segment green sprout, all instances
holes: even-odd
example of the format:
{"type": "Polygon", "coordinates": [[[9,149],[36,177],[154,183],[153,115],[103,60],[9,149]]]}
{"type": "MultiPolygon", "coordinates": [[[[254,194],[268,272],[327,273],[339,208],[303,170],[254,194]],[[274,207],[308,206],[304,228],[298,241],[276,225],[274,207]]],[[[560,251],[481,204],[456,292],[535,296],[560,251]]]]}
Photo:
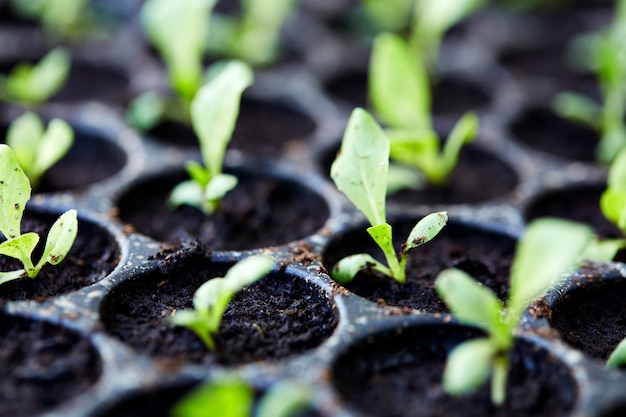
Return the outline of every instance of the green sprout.
{"type": "Polygon", "coordinates": [[[223,173],[223,162],[227,146],[232,137],[238,115],[242,91],[253,83],[253,73],[251,68],[245,63],[238,61],[231,61],[216,69],[217,75],[200,89],[191,105],[192,125],[199,140],[202,159],[205,167],[194,161],[189,161],[186,167],[191,179],[176,186],[170,195],[170,203],[175,206],[186,204],[200,209],[207,214],[213,213],[218,209],[222,199],[237,183],[237,178],[233,175],[223,173]]]}
{"type": "Polygon", "coordinates": [[[335,184],[367,218],[371,225],[367,231],[384,253],[388,265],[381,263],[368,254],[358,254],[349,256],[339,261],[333,269],[332,276],[337,282],[344,283],[350,282],[359,271],[367,269],[377,271],[403,284],[406,280],[405,269],[409,251],[426,243],[436,236],[447,222],[447,216],[445,212],[432,213],[420,220],[410,233],[400,252],[399,257],[395,253],[392,236],[392,227],[386,222],[385,205],[388,172],[389,142],[381,128],[369,113],[362,109],[358,108],[353,111],[344,135],[340,152],[331,168],[331,176],[335,184]]]}
{"type": "Polygon", "coordinates": [[[219,380],[208,382],[195,389],[176,404],[171,413],[171,417],[203,417],[207,416],[238,417],[290,417],[311,408],[312,392],[309,388],[297,382],[287,380],[279,382],[271,386],[259,400],[255,401],[255,393],[253,387],[240,378],[233,376],[226,376],[219,380]]]}
{"type": "Polygon", "coordinates": [[[416,58],[407,44],[399,36],[384,32],[375,38],[370,64],[369,87],[369,97],[375,113],[387,127],[385,132],[391,142],[390,157],[404,166],[393,165],[394,177],[401,176],[400,184],[390,184],[391,192],[410,184],[413,188],[418,186],[421,179],[416,171],[404,168],[408,166],[415,168],[422,174],[428,184],[435,186],[443,186],[448,180],[458,161],[458,157],[463,146],[473,140],[479,128],[478,116],[470,112],[464,114],[443,144],[432,126],[430,86],[427,71],[420,59],[416,58]]]}
{"type": "Polygon", "coordinates": [[[130,103],[126,116],[131,125],[143,131],[147,131],[154,127],[159,121],[165,118],[184,123],[189,124],[189,106],[203,82],[203,57],[209,32],[211,14],[216,0],[147,0],[141,10],[141,22],[147,37],[157,50],[168,68],[170,84],[177,97],[171,97],[150,91],[139,96],[130,103]]]}
{"type": "Polygon", "coordinates": [[[56,220],[49,231],[43,252],[38,262],[34,264],[32,260],[32,255],[39,241],[39,235],[34,232],[21,233],[21,221],[26,204],[30,198],[31,190],[28,178],[20,167],[14,154],[10,147],[4,144],[0,144],[0,232],[5,236],[6,240],[0,244],[0,254],[20,260],[24,268],[12,271],[0,272],[0,284],[23,277],[35,278],[47,262],[55,266],[62,261],[70,250],[76,237],[78,227],[76,210],[68,210],[56,220]]]}
{"type": "Polygon", "coordinates": [[[361,0],[361,4],[369,19],[380,29],[392,31],[398,31],[403,29],[408,25],[415,0],[361,0]]]}
{"type": "Polygon", "coordinates": [[[7,132],[6,143],[13,151],[16,159],[28,178],[32,187],[36,188],[45,172],[65,155],[72,145],[74,140],[74,132],[70,125],[60,119],[53,119],[46,130],[41,120],[35,113],[26,112],[11,123],[7,132]]]}
{"type": "Polygon", "coordinates": [[[93,18],[87,0],[12,0],[12,7],[18,15],[38,20],[47,31],[65,38],[71,38],[79,34],[86,25],[85,23],[93,18]]]}
{"type": "Polygon", "coordinates": [[[240,0],[242,11],[241,17],[214,15],[210,37],[209,50],[230,57],[240,59],[254,66],[261,66],[270,64],[275,61],[277,54],[281,28],[296,4],[296,0],[267,0],[263,1],[251,0],[240,0]]]}
{"type": "Polygon", "coordinates": [[[71,63],[71,59],[67,51],[61,48],[56,48],[50,52],[35,65],[28,63],[18,63],[7,76],[0,74],[0,101],[11,102],[16,102],[24,105],[31,106],[37,105],[46,101],[52,96],[59,91],[66,81],[69,73],[71,63]]]}
{"type": "Polygon", "coordinates": [[[177,311],[171,318],[171,323],[176,326],[184,326],[192,330],[205,344],[211,351],[216,349],[214,337],[218,332],[222,317],[232,297],[240,290],[247,286],[252,284],[268,274],[275,264],[271,257],[264,255],[255,255],[242,260],[229,269],[225,276],[211,279],[199,287],[193,297],[193,310],[187,310],[177,311]]]}
{"type": "Polygon", "coordinates": [[[560,275],[574,265],[593,236],[592,230],[585,225],[554,218],[541,218],[530,223],[518,244],[511,269],[510,292],[505,306],[490,289],[483,286],[461,270],[451,269],[441,272],[435,282],[436,289],[456,317],[463,322],[480,327],[487,333],[487,337],[464,342],[453,349],[449,356],[443,376],[443,388],[451,395],[469,394],[483,384],[491,374],[491,399],[494,404],[500,406],[505,402],[506,382],[515,330],[524,312],[533,300],[556,284],[560,275]]]}
{"type": "Polygon", "coordinates": [[[626,145],[626,127],[623,120],[626,115],[626,47],[623,40],[626,35],[626,0],[619,0],[612,24],[598,33],[579,38],[575,44],[586,58],[597,78],[602,96],[602,105],[582,94],[571,92],[563,92],[556,95],[553,101],[553,108],[560,116],[591,128],[601,137],[596,150],[596,159],[602,164],[609,165],[619,150],[626,145]]]}

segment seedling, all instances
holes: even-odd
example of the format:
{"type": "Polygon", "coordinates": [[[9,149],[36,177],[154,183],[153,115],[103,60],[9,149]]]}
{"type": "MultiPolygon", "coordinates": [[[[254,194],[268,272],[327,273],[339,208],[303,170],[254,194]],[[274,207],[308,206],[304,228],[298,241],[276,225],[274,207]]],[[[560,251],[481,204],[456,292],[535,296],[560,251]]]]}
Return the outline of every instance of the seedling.
{"type": "Polygon", "coordinates": [[[57,265],[62,261],[70,250],[76,237],[78,227],[76,210],[68,210],[57,219],[50,229],[42,255],[35,265],[32,260],[32,255],[39,240],[39,235],[34,232],[21,233],[21,221],[26,204],[30,198],[31,190],[28,179],[19,165],[10,147],[0,143],[0,229],[6,240],[0,244],[0,254],[15,258],[22,262],[24,268],[12,271],[0,272],[0,284],[23,277],[35,278],[46,263],[57,265]]]}
{"type": "Polygon", "coordinates": [[[565,118],[589,127],[599,134],[600,140],[596,149],[596,159],[602,164],[609,165],[619,150],[626,145],[626,127],[623,120],[626,115],[626,49],[623,40],[626,35],[626,1],[621,0],[617,3],[613,21],[610,26],[598,33],[578,40],[578,45],[586,44],[589,55],[586,60],[591,63],[591,69],[595,72],[601,91],[603,103],[599,104],[593,99],[581,94],[572,92],[564,92],[559,94],[554,98],[553,107],[558,114],[565,118]]]}
{"type": "Polygon", "coordinates": [[[35,65],[28,63],[19,63],[14,67],[9,75],[4,75],[0,74],[0,100],[7,102],[16,102],[24,105],[31,106],[37,105],[46,101],[62,88],[69,74],[71,62],[69,54],[63,48],[56,48],[50,52],[35,65]]]}
{"type": "Polygon", "coordinates": [[[412,12],[414,0],[361,0],[361,4],[367,14],[368,18],[379,28],[383,30],[396,31],[403,29],[408,25],[412,12]]]}
{"type": "Polygon", "coordinates": [[[400,252],[398,258],[393,247],[392,228],[386,221],[385,204],[388,170],[389,142],[379,125],[365,110],[357,108],[353,111],[344,135],[340,152],[331,168],[331,176],[335,184],[367,218],[371,225],[367,231],[384,253],[388,265],[381,263],[368,254],[358,254],[349,256],[339,261],[332,270],[332,277],[340,283],[350,282],[359,271],[367,269],[377,271],[402,283],[406,281],[405,269],[409,251],[426,243],[436,236],[447,222],[446,212],[433,213],[420,220],[410,233],[400,252]]]}
{"type": "Polygon", "coordinates": [[[12,122],[7,132],[6,143],[13,151],[17,161],[30,181],[31,187],[37,187],[44,173],[64,156],[73,144],[74,132],[70,125],[60,119],[53,119],[46,130],[41,120],[35,113],[27,112],[12,122]]]}
{"type": "Polygon", "coordinates": [[[584,225],[553,218],[542,218],[530,223],[518,244],[511,269],[510,293],[505,306],[490,289],[481,285],[464,272],[456,269],[446,270],[439,274],[435,283],[437,291],[457,318],[466,323],[480,327],[487,333],[487,337],[464,342],[452,350],[449,356],[443,376],[443,387],[450,395],[462,395],[472,392],[484,383],[491,373],[491,399],[494,404],[500,406],[505,402],[506,382],[515,331],[524,311],[534,299],[557,283],[559,276],[577,261],[593,235],[591,229],[584,225]]]}
{"type": "Polygon", "coordinates": [[[241,17],[236,17],[217,15],[213,15],[212,27],[209,45],[210,50],[229,57],[240,59],[254,66],[268,65],[275,61],[277,54],[281,28],[296,4],[296,0],[266,0],[261,2],[256,0],[240,0],[241,8],[241,17]]]}
{"type": "Polygon", "coordinates": [[[46,30],[66,38],[70,38],[80,33],[80,29],[85,27],[85,22],[92,19],[91,11],[89,9],[87,0],[12,0],[12,7],[20,15],[38,20],[46,30]]]}
{"type": "Polygon", "coordinates": [[[193,297],[193,310],[187,310],[177,311],[171,318],[171,324],[178,326],[184,326],[194,331],[210,350],[216,350],[214,335],[218,333],[222,317],[232,297],[240,290],[264,277],[274,267],[274,261],[268,255],[255,255],[241,261],[230,268],[224,277],[211,279],[199,287],[193,297]]]}
{"type": "Polygon", "coordinates": [[[225,153],[233,133],[238,115],[242,91],[253,83],[253,73],[251,68],[242,62],[236,61],[231,61],[220,67],[217,75],[208,83],[201,88],[191,105],[192,126],[199,140],[201,153],[204,167],[195,161],[189,161],[186,167],[191,179],[176,186],[170,195],[170,203],[176,206],[187,204],[198,208],[208,214],[216,212],[225,194],[237,185],[237,177],[222,172],[225,153]]]}
{"type": "MultiPolygon", "coordinates": [[[[430,85],[426,69],[421,60],[414,55],[408,45],[399,36],[383,32],[375,40],[370,63],[369,94],[371,104],[377,116],[387,127],[385,132],[390,140],[390,155],[393,160],[417,169],[424,176],[427,183],[434,186],[444,186],[458,162],[458,157],[463,146],[473,140],[479,128],[479,122],[476,115],[469,112],[463,115],[443,144],[432,126],[430,85]]],[[[403,176],[401,182],[419,186],[413,170],[412,177],[403,176]]],[[[399,188],[394,184],[389,184],[392,189],[399,188]]]]}
{"type": "Polygon", "coordinates": [[[253,388],[240,378],[233,376],[227,376],[220,380],[205,383],[191,392],[175,405],[171,417],[199,417],[212,416],[235,417],[290,417],[311,408],[312,392],[308,387],[293,381],[283,381],[272,385],[258,401],[255,408],[255,393],[253,388]]]}

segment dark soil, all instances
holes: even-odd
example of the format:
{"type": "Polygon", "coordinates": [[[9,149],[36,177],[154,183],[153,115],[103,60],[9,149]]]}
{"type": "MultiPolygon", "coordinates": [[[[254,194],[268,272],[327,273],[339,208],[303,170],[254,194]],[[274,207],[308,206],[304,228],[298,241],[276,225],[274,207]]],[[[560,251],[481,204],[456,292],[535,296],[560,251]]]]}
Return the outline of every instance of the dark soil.
{"type": "MultiPolygon", "coordinates": [[[[51,192],[75,189],[96,183],[114,175],[123,169],[126,163],[126,155],[119,147],[112,142],[101,137],[94,133],[75,128],[75,138],[74,143],[66,155],[56,164],[48,170],[35,190],[37,192],[51,192]]],[[[0,137],[4,143],[8,125],[0,126],[0,137]]]]}
{"type": "MultiPolygon", "coordinates": [[[[495,155],[470,144],[464,147],[459,157],[457,166],[451,175],[447,184],[440,187],[426,186],[420,189],[404,189],[388,196],[389,202],[417,205],[424,204],[466,204],[479,203],[505,196],[515,189],[519,181],[518,175],[510,165],[495,155]]],[[[321,166],[324,173],[329,176],[331,166],[338,152],[338,148],[334,148],[322,155],[321,166]]]]}
{"type": "Polygon", "coordinates": [[[192,308],[192,297],[197,288],[208,279],[224,275],[230,265],[212,263],[198,251],[192,251],[166,257],[160,269],[122,284],[113,290],[106,299],[101,310],[101,317],[108,332],[131,346],[140,353],[159,358],[169,365],[181,364],[185,362],[235,364],[278,359],[301,353],[317,346],[330,336],[337,323],[334,307],[320,288],[300,278],[280,272],[270,273],[267,277],[236,294],[226,311],[216,340],[217,350],[212,354],[193,332],[185,328],[171,326],[167,320],[177,309],[192,308]]]}
{"type": "MultiPolygon", "coordinates": [[[[467,111],[481,109],[489,105],[491,99],[489,94],[481,87],[468,81],[457,78],[444,77],[433,87],[432,107],[434,115],[460,115],[467,111]]],[[[368,95],[367,96],[368,86],[367,72],[357,72],[344,75],[331,80],[325,87],[326,91],[333,97],[347,103],[354,107],[369,108],[368,95]]]]}
{"type": "Polygon", "coordinates": [[[118,203],[120,218],[125,222],[129,223],[139,232],[160,241],[174,243],[182,240],[197,239],[213,249],[223,249],[240,250],[283,244],[309,236],[321,228],[329,215],[329,211],[323,199],[309,190],[290,181],[261,176],[248,176],[238,172],[239,183],[235,189],[229,192],[223,200],[220,212],[207,217],[200,211],[186,205],[174,210],[169,209],[166,203],[167,197],[175,185],[187,178],[181,174],[158,177],[140,184],[125,194],[118,203]]]}
{"type": "MultiPolygon", "coordinates": [[[[445,269],[454,268],[463,270],[494,291],[500,299],[505,299],[508,293],[510,266],[514,252],[516,240],[508,236],[461,224],[449,222],[447,226],[431,241],[411,252],[407,265],[407,283],[401,284],[380,274],[371,272],[360,272],[353,281],[345,286],[351,291],[363,297],[380,304],[418,309],[433,313],[449,311],[434,288],[434,282],[438,274],[445,269]]],[[[324,254],[324,264],[329,271],[341,259],[352,254],[367,253],[384,262],[384,258],[381,251],[366,232],[364,227],[362,231],[351,231],[331,242],[324,254]]],[[[416,222],[405,220],[392,223],[397,250],[416,222]]]]}
{"type": "MultiPolygon", "coordinates": [[[[316,129],[316,123],[305,114],[287,105],[250,99],[243,99],[230,147],[240,150],[255,156],[268,157],[278,157],[295,143],[303,140],[316,129]]],[[[152,129],[149,133],[152,137],[163,143],[189,147],[198,147],[198,140],[190,127],[172,122],[163,122],[152,129]]]]}
{"type": "Polygon", "coordinates": [[[547,108],[529,108],[511,125],[511,131],[515,139],[522,144],[534,149],[574,161],[595,162],[595,150],[599,140],[598,135],[592,130],[583,126],[564,120],[547,108]]]}
{"type": "Polygon", "coordinates": [[[567,189],[552,191],[541,196],[531,203],[525,210],[525,218],[529,221],[538,218],[547,216],[563,218],[569,220],[585,223],[591,226],[600,237],[607,238],[617,238],[622,237],[620,230],[612,223],[607,220],[602,213],[599,204],[600,198],[606,187],[605,183],[597,185],[585,185],[568,187],[567,189]]]}
{"type": "MultiPolygon", "coordinates": [[[[0,285],[0,299],[11,300],[33,300],[42,301],[54,296],[64,294],[85,287],[101,280],[113,271],[119,261],[120,255],[119,249],[113,237],[102,228],[86,220],[79,220],[78,234],[72,248],[66,258],[57,266],[46,264],[35,279],[24,278],[8,282],[0,285]]],[[[22,231],[32,231],[39,234],[40,240],[33,259],[38,260],[51,225],[58,217],[53,215],[27,211],[22,222],[22,231]]],[[[21,263],[15,259],[0,255],[0,270],[5,271],[22,269],[21,263]]]]}
{"type": "Polygon", "coordinates": [[[626,337],[626,281],[621,278],[601,281],[595,280],[586,281],[583,285],[565,293],[555,304],[552,310],[552,326],[559,331],[560,335],[568,344],[594,358],[605,361],[620,341],[626,337]]]}
{"type": "Polygon", "coordinates": [[[2,314],[0,321],[0,370],[0,415],[16,417],[39,415],[68,400],[83,393],[96,382],[101,373],[101,363],[95,350],[88,340],[69,330],[44,322],[9,316],[2,314]]]}
{"type": "Polygon", "coordinates": [[[126,106],[131,98],[131,94],[129,90],[130,82],[126,74],[122,71],[113,67],[100,66],[92,63],[76,61],[73,61],[71,67],[67,83],[57,94],[53,96],[52,101],[59,102],[74,102],[95,100],[122,107],[126,106]]]}
{"type": "Polygon", "coordinates": [[[518,342],[513,352],[511,369],[509,373],[506,404],[501,408],[494,407],[489,398],[489,382],[471,395],[454,398],[444,393],[441,382],[446,356],[453,347],[469,338],[477,336],[477,332],[455,326],[422,326],[413,328],[400,334],[395,332],[379,335],[353,346],[335,362],[333,381],[336,388],[347,402],[366,416],[387,417],[464,416],[566,416],[571,409],[576,398],[576,386],[566,367],[546,352],[526,342],[518,342]]]}

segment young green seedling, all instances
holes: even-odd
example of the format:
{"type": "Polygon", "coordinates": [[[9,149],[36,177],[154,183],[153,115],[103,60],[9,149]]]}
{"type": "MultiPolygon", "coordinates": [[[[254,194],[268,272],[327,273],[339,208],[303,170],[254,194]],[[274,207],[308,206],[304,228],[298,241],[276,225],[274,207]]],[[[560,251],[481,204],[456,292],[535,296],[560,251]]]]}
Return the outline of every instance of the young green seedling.
{"type": "Polygon", "coordinates": [[[73,144],[74,133],[70,125],[60,119],[53,119],[46,130],[41,120],[35,113],[26,112],[10,124],[7,134],[6,143],[13,151],[17,161],[29,179],[32,187],[36,188],[44,173],[64,156],[73,144]]]}
{"type": "Polygon", "coordinates": [[[361,4],[368,17],[379,29],[391,31],[398,31],[404,29],[409,23],[413,7],[415,0],[361,0],[361,4]]]}
{"type": "Polygon", "coordinates": [[[194,331],[210,350],[216,350],[214,335],[218,333],[222,317],[232,297],[240,290],[247,286],[252,284],[267,275],[274,265],[272,258],[266,255],[255,255],[241,261],[230,268],[224,277],[211,279],[199,287],[193,297],[194,310],[187,310],[177,311],[175,315],[171,316],[171,324],[178,326],[184,326],[194,331]]]}
{"type": "Polygon", "coordinates": [[[626,35],[626,0],[621,0],[617,3],[612,24],[597,34],[580,38],[578,44],[588,43],[587,49],[591,55],[585,61],[591,62],[591,69],[595,72],[601,92],[603,104],[599,104],[594,100],[582,94],[571,92],[564,92],[557,95],[553,101],[553,109],[563,117],[587,126],[596,131],[600,135],[600,140],[596,149],[596,159],[602,164],[609,165],[619,150],[626,145],[626,126],[623,121],[626,116],[626,49],[623,40],[626,35]]]}
{"type": "Polygon", "coordinates": [[[69,54],[63,48],[56,48],[49,53],[35,65],[28,63],[18,63],[7,76],[0,74],[0,100],[7,102],[16,102],[24,105],[31,106],[40,104],[46,101],[53,95],[58,92],[65,82],[69,73],[71,62],[69,54]]]}
{"type": "Polygon", "coordinates": [[[344,135],[340,152],[331,168],[331,176],[335,184],[367,218],[371,225],[367,231],[384,253],[388,265],[381,263],[368,254],[358,254],[349,256],[339,261],[332,270],[332,277],[340,283],[346,283],[352,280],[359,271],[367,269],[377,271],[402,283],[406,281],[405,269],[409,251],[420,246],[434,238],[445,225],[448,217],[445,212],[433,213],[420,220],[410,233],[400,252],[399,257],[395,253],[392,236],[392,228],[386,221],[385,201],[387,184],[389,149],[389,142],[381,128],[365,110],[357,108],[353,111],[344,135]]]}
{"type": "Polygon", "coordinates": [[[265,0],[261,2],[256,0],[240,0],[241,6],[241,17],[214,15],[213,19],[209,45],[209,49],[229,57],[240,59],[254,66],[260,66],[270,64],[275,61],[277,54],[281,28],[296,4],[296,0],[265,0]]]}
{"type": "Polygon", "coordinates": [[[15,258],[22,262],[24,268],[12,271],[0,272],[0,284],[23,277],[35,278],[46,263],[57,265],[63,260],[71,248],[75,239],[78,227],[76,210],[68,210],[57,219],[50,229],[42,255],[35,265],[32,260],[32,255],[39,240],[38,234],[33,232],[21,233],[21,221],[26,204],[30,198],[31,190],[28,179],[20,167],[11,149],[6,144],[0,144],[0,232],[5,236],[6,240],[0,244],[0,254],[15,258]]]}
{"type": "Polygon", "coordinates": [[[52,33],[66,38],[70,38],[80,33],[80,29],[86,26],[86,22],[92,19],[91,11],[89,9],[87,0],[12,0],[12,8],[19,14],[26,17],[36,19],[42,24],[45,29],[52,33]]]}
{"type": "MultiPolygon", "coordinates": [[[[479,122],[475,114],[467,113],[460,119],[448,137],[444,145],[432,127],[430,86],[426,68],[399,36],[383,32],[375,39],[370,63],[369,86],[370,101],[375,113],[387,127],[385,131],[391,143],[390,155],[393,160],[415,168],[423,175],[428,183],[434,186],[441,186],[445,184],[457,164],[459,154],[463,146],[473,140],[478,130],[479,122]]],[[[411,177],[401,182],[416,182],[411,177]]],[[[392,189],[398,188],[393,184],[389,184],[392,189]]]]}
{"type": "Polygon", "coordinates": [[[202,159],[205,167],[194,161],[187,162],[187,170],[191,179],[176,186],[170,195],[170,202],[175,206],[186,204],[196,207],[208,214],[215,212],[225,194],[237,185],[237,177],[222,172],[225,153],[233,133],[238,115],[242,91],[253,83],[253,73],[251,68],[242,62],[232,61],[225,64],[214,78],[199,90],[191,105],[191,115],[193,128],[199,140],[202,159]]]}
{"type": "Polygon", "coordinates": [[[220,380],[205,383],[187,395],[175,405],[171,414],[172,417],[204,417],[209,416],[232,417],[290,417],[311,408],[312,393],[309,388],[297,382],[287,380],[272,385],[258,401],[255,408],[255,393],[253,387],[240,378],[233,376],[227,376],[220,380]]]}
{"type": "Polygon", "coordinates": [[[463,322],[480,327],[487,333],[487,337],[469,340],[454,348],[449,356],[443,376],[443,387],[450,395],[460,395],[472,392],[484,383],[491,373],[491,399],[495,405],[501,405],[505,402],[506,382],[515,331],[524,311],[534,299],[557,283],[559,276],[576,262],[593,236],[591,229],[584,225],[553,218],[542,218],[530,223],[518,244],[511,269],[510,293],[505,306],[490,289],[475,281],[463,271],[455,269],[446,270],[439,274],[435,283],[437,291],[455,316],[463,322]]]}

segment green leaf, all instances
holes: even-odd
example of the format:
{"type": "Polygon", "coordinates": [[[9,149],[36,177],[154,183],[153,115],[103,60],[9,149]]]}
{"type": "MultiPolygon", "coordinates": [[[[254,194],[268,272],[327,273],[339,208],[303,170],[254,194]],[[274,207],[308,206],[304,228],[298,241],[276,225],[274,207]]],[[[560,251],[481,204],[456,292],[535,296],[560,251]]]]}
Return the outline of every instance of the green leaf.
{"type": "Polygon", "coordinates": [[[13,280],[25,277],[26,273],[24,269],[23,269],[18,270],[5,272],[0,272],[0,285],[13,280]]]}
{"type": "Polygon", "coordinates": [[[369,98],[376,115],[386,124],[393,128],[410,129],[430,129],[430,108],[431,102],[429,80],[425,69],[422,65],[420,59],[410,50],[408,46],[399,36],[388,33],[382,33],[376,37],[370,61],[369,80],[369,98]]]}
{"type": "Polygon", "coordinates": [[[12,239],[20,235],[20,225],[26,203],[30,199],[31,189],[28,179],[19,165],[11,149],[6,145],[0,143],[0,230],[7,239],[12,239]]]}
{"type": "Polygon", "coordinates": [[[582,259],[600,262],[609,262],[614,259],[618,251],[626,246],[626,241],[623,239],[610,239],[600,240],[594,239],[588,245],[581,256],[582,259]]]}
{"type": "Polygon", "coordinates": [[[390,164],[389,166],[387,184],[387,195],[391,195],[399,191],[406,189],[411,189],[418,190],[423,188],[426,184],[425,179],[421,172],[420,172],[414,168],[403,165],[395,164],[390,164]]]}
{"type": "Polygon", "coordinates": [[[238,178],[236,176],[228,174],[218,174],[217,176],[213,177],[207,185],[205,189],[205,198],[210,201],[219,201],[230,191],[235,188],[238,182],[238,178]]]}
{"type": "Polygon", "coordinates": [[[469,112],[463,115],[449,135],[447,140],[443,148],[442,160],[441,164],[444,175],[447,178],[457,165],[459,155],[463,146],[473,141],[478,132],[479,126],[479,120],[475,113],[469,112]]]}
{"type": "Polygon", "coordinates": [[[12,239],[6,240],[0,244],[0,254],[12,257],[21,261],[30,260],[31,255],[36,246],[39,241],[39,236],[33,232],[29,232],[12,239]]]}
{"type": "Polygon", "coordinates": [[[620,190],[626,193],[626,148],[617,154],[612,163],[610,167],[608,177],[607,184],[609,189],[616,190],[620,190]]]}
{"type": "Polygon", "coordinates": [[[499,332],[502,327],[500,317],[502,309],[502,304],[491,290],[477,282],[463,271],[456,269],[449,269],[441,272],[437,277],[435,283],[436,290],[454,315],[461,321],[487,329],[490,333],[499,332]]]}
{"type": "Polygon", "coordinates": [[[204,384],[187,395],[175,405],[172,411],[172,417],[205,417],[209,416],[230,417],[248,417],[252,415],[254,399],[254,391],[244,381],[236,379],[222,381],[204,384]]]}
{"type": "Polygon", "coordinates": [[[41,176],[51,167],[65,156],[71,147],[74,141],[74,132],[70,125],[61,119],[54,119],[49,123],[48,128],[44,134],[40,139],[38,146],[36,150],[36,155],[32,170],[34,175],[31,177],[31,183],[37,184],[41,176]]]}
{"type": "Polygon", "coordinates": [[[609,357],[606,364],[607,368],[618,368],[622,367],[626,365],[626,339],[623,339],[614,350],[609,357]]]}
{"type": "Polygon", "coordinates": [[[240,261],[230,268],[225,276],[228,290],[235,292],[259,280],[269,273],[275,264],[272,258],[267,255],[253,255],[240,261]]]}
{"type": "Polygon", "coordinates": [[[190,178],[194,181],[200,186],[204,188],[208,185],[211,179],[211,173],[200,164],[195,161],[188,161],[185,166],[190,178]]]}
{"type": "Polygon", "coordinates": [[[378,271],[388,276],[392,276],[391,270],[368,254],[355,254],[341,259],[333,268],[331,274],[335,281],[341,284],[346,284],[352,281],[354,278],[360,271],[368,269],[378,271]]]}
{"type": "Polygon", "coordinates": [[[608,188],[610,189],[605,190],[601,196],[600,203],[601,210],[604,216],[623,230],[623,229],[620,225],[620,221],[623,217],[626,210],[626,191],[608,188]]]}
{"type": "Polygon", "coordinates": [[[33,112],[28,111],[12,121],[7,132],[6,143],[12,150],[18,163],[24,170],[28,171],[34,166],[39,142],[44,133],[45,128],[40,118],[33,112]]]}
{"type": "Polygon", "coordinates": [[[291,381],[286,380],[273,385],[258,402],[256,417],[292,417],[311,408],[312,394],[311,390],[301,384],[291,381]]]}
{"type": "Polygon", "coordinates": [[[78,229],[77,210],[71,209],[62,214],[54,223],[49,231],[44,250],[40,261],[37,267],[40,268],[46,263],[56,265],[63,261],[71,249],[77,235],[78,229]]]}
{"type": "Polygon", "coordinates": [[[46,101],[62,87],[66,80],[70,69],[70,56],[63,48],[56,48],[39,61],[38,65],[20,64],[16,66],[6,81],[6,88],[11,97],[15,98],[16,100],[31,104],[36,104],[46,101]]]}
{"type": "Polygon", "coordinates": [[[385,211],[386,185],[388,173],[389,143],[380,127],[368,112],[357,107],[352,113],[345,131],[340,152],[331,167],[331,176],[335,184],[367,218],[372,226],[385,223],[385,211]]]}
{"type": "Polygon", "coordinates": [[[202,207],[204,199],[204,189],[195,181],[190,180],[177,184],[170,193],[167,203],[173,207],[177,207],[181,205],[187,205],[198,208],[202,207]]]}
{"type": "Polygon", "coordinates": [[[435,212],[437,213],[432,213],[426,216],[415,225],[402,248],[402,254],[407,253],[411,250],[420,246],[432,240],[446,225],[448,217],[446,212],[435,212]]]}
{"type": "Polygon", "coordinates": [[[443,384],[445,391],[451,395],[462,395],[470,393],[480,387],[488,379],[491,369],[491,362],[495,351],[489,339],[482,338],[480,339],[467,341],[454,348],[448,357],[446,366],[444,371],[443,384]]]}
{"type": "Polygon", "coordinates": [[[143,132],[146,132],[153,128],[161,119],[165,113],[166,109],[166,103],[164,97],[153,91],[144,93],[132,100],[127,109],[125,116],[126,119],[129,124],[143,132]]]}
{"type": "Polygon", "coordinates": [[[601,131],[601,114],[602,110],[599,104],[590,98],[578,93],[570,92],[563,92],[556,95],[552,101],[552,107],[557,114],[563,118],[583,124],[597,131],[601,131]]]}
{"type": "Polygon", "coordinates": [[[367,228],[368,233],[387,256],[388,253],[395,257],[395,250],[393,244],[392,232],[392,228],[388,223],[384,223],[378,225],[367,228]]]}
{"type": "Polygon", "coordinates": [[[566,270],[574,265],[593,237],[593,232],[588,226],[574,222],[553,218],[543,218],[532,221],[518,243],[511,269],[511,285],[509,301],[509,307],[512,312],[511,320],[516,322],[523,309],[534,299],[549,288],[566,270]]]}
{"type": "Polygon", "coordinates": [[[252,84],[254,78],[252,69],[245,63],[238,61],[231,61],[223,69],[211,82],[203,86],[198,92],[191,105],[191,115],[193,128],[199,139],[203,162],[213,177],[222,172],[222,165],[227,146],[232,137],[239,111],[240,102],[243,91],[252,84]]]}

